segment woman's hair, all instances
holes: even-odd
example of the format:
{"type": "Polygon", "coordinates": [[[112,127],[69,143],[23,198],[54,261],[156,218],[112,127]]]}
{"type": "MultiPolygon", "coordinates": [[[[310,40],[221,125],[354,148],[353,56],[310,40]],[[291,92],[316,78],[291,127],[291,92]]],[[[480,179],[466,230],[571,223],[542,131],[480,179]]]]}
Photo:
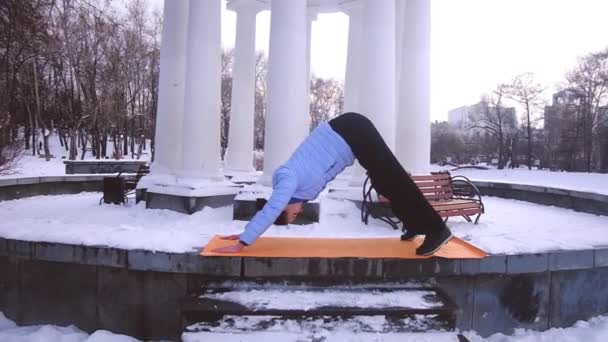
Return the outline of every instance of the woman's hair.
{"type": "MultiPolygon", "coordinates": [[[[283,211],[276,220],[275,219],[274,225],[286,225],[288,224],[287,219],[287,215],[285,211],[283,211]]],[[[256,198],[256,212],[262,210],[262,208],[266,205],[267,201],[267,200],[262,198],[258,198],[257,200],[256,198]]]]}

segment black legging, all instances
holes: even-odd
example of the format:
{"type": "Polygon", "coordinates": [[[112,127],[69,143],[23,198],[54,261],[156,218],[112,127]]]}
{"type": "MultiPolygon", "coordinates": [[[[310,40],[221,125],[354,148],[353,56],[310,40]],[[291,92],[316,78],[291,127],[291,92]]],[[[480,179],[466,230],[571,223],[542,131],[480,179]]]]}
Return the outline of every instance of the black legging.
{"type": "Polygon", "coordinates": [[[371,121],[363,115],[356,113],[345,113],[329,121],[330,126],[347,142],[361,166],[367,170],[372,184],[376,191],[390,200],[392,208],[396,216],[404,223],[407,230],[420,234],[426,234],[439,231],[445,228],[445,224],[441,218],[435,211],[389,148],[371,121]]]}

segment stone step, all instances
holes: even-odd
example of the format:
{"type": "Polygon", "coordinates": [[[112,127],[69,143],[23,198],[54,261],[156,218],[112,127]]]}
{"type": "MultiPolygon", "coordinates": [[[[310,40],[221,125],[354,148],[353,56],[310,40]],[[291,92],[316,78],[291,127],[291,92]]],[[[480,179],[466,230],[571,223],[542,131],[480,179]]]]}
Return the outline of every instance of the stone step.
{"type": "Polygon", "coordinates": [[[294,286],[272,286],[262,287],[221,287],[207,288],[199,294],[194,294],[182,300],[182,315],[186,332],[203,332],[232,334],[256,331],[267,331],[318,332],[338,330],[356,331],[370,333],[416,332],[432,330],[450,331],[454,329],[454,307],[450,300],[438,290],[430,287],[326,287],[294,286]]]}

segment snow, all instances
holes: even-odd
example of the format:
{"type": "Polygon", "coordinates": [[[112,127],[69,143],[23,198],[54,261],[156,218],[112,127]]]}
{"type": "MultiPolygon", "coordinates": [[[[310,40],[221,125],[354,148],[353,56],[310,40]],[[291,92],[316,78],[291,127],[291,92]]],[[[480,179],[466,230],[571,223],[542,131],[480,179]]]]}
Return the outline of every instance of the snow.
{"type": "Polygon", "coordinates": [[[138,340],[128,336],[116,334],[103,330],[97,331],[90,335],[74,326],[73,325],[65,327],[50,325],[40,325],[19,327],[14,322],[9,319],[0,311],[0,341],[7,342],[44,342],[48,341],[59,342],[136,342],[138,340]]]}
{"type": "Polygon", "coordinates": [[[305,335],[304,340],[302,334],[295,332],[282,332],[278,333],[258,332],[242,334],[234,334],[228,335],[217,333],[188,333],[183,335],[183,342],[204,342],[211,341],[234,342],[289,342],[312,341],[335,342],[349,341],[350,342],[365,342],[369,341],[380,342],[401,342],[405,341],[412,342],[458,342],[459,340],[456,334],[435,332],[427,333],[385,333],[381,334],[373,333],[365,333],[359,332],[355,334],[348,331],[340,331],[338,332],[324,332],[318,335],[314,335],[315,339],[305,335]]]}
{"type": "MultiPolygon", "coordinates": [[[[573,172],[562,172],[543,170],[528,170],[527,168],[507,169],[500,170],[492,168],[488,170],[466,169],[462,169],[450,172],[453,175],[462,175],[472,180],[479,181],[522,184],[549,187],[595,193],[608,195],[608,174],[573,172]]],[[[446,170],[446,168],[433,165],[434,171],[446,170]]]]}
{"type": "Polygon", "coordinates": [[[586,321],[580,321],[576,323],[571,327],[565,328],[553,328],[543,332],[521,329],[517,329],[513,335],[509,336],[499,333],[493,335],[484,340],[473,332],[464,334],[472,342],[478,342],[482,341],[493,342],[553,342],[557,341],[562,342],[578,342],[582,341],[589,342],[603,342],[608,341],[608,316],[599,316],[586,321]]]}
{"type": "Polygon", "coordinates": [[[253,290],[232,291],[221,293],[208,293],[202,296],[206,298],[234,302],[255,310],[277,309],[286,310],[303,310],[307,311],[326,306],[337,307],[362,307],[371,308],[404,307],[422,309],[438,307],[442,303],[435,303],[425,299],[427,295],[434,295],[431,291],[416,290],[372,291],[350,291],[329,289],[322,291],[271,289],[253,290]]]}
{"type": "MultiPolygon", "coordinates": [[[[133,199],[125,206],[105,204],[99,205],[100,193],[81,193],[72,195],[39,196],[0,202],[0,237],[30,241],[65,243],[90,246],[101,245],[125,249],[140,249],[178,253],[198,251],[216,234],[237,234],[243,231],[246,221],[232,221],[233,207],[229,206],[220,208],[207,208],[190,216],[169,210],[146,209],[143,202],[135,205],[133,199]]],[[[452,218],[447,222],[454,234],[491,253],[514,253],[580,249],[608,245],[608,217],[576,212],[571,210],[494,197],[485,197],[486,212],[477,226],[460,218],[452,218]]],[[[320,223],[306,225],[272,226],[264,236],[361,238],[368,237],[397,237],[401,234],[379,220],[371,220],[367,226],[361,222],[359,209],[350,201],[322,197],[321,202],[321,212],[320,223]]]]}
{"type": "Polygon", "coordinates": [[[282,319],[276,316],[231,316],[225,317],[218,326],[203,324],[196,324],[187,328],[195,331],[199,329],[205,332],[191,332],[185,333],[181,336],[185,342],[192,341],[401,341],[405,340],[424,341],[432,341],[438,337],[443,338],[447,341],[458,341],[455,333],[439,332],[430,330],[423,333],[388,332],[387,330],[396,325],[414,325],[424,331],[426,327],[424,319],[420,314],[413,318],[388,319],[384,316],[356,316],[345,318],[341,321],[337,322],[328,317],[318,318],[309,318],[304,320],[282,319]],[[251,331],[251,327],[264,326],[264,331],[251,331]]]}
{"type": "MultiPolygon", "coordinates": [[[[53,158],[48,162],[43,158],[31,155],[31,151],[25,151],[18,160],[12,174],[8,175],[0,175],[0,179],[24,177],[65,176],[65,165],[63,162],[68,160],[69,152],[64,149],[60,144],[58,136],[54,133],[49,139],[49,150],[53,158]]],[[[150,141],[148,141],[146,147],[149,149],[142,151],[141,161],[149,161],[151,156],[149,148],[150,146],[150,141]]],[[[110,161],[113,159],[103,160],[98,160],[93,157],[91,152],[87,151],[83,160],[100,162],[103,161],[110,161]]],[[[113,143],[108,140],[107,147],[108,155],[113,151],[113,143]]],[[[129,155],[120,160],[138,160],[129,155]]],[[[80,160],[82,151],[78,151],[77,160],[80,160]]]]}
{"type": "MultiPolygon", "coordinates": [[[[521,329],[517,329],[513,335],[496,334],[484,339],[472,331],[462,333],[472,342],[552,342],[556,341],[565,342],[603,342],[608,340],[608,316],[599,316],[586,321],[580,321],[567,328],[553,328],[543,332],[521,329]]],[[[39,342],[43,341],[66,342],[135,342],[139,340],[127,336],[115,334],[104,330],[97,331],[90,335],[73,326],[63,327],[51,325],[24,326],[20,327],[0,313],[0,341],[13,342],[39,342]]],[[[324,337],[323,341],[361,341],[396,342],[400,341],[441,342],[458,342],[457,332],[438,332],[434,331],[422,333],[367,333],[361,332],[353,333],[346,325],[335,331],[322,331],[315,337],[324,337]]],[[[225,334],[217,332],[208,332],[186,333],[182,335],[182,340],[186,342],[219,341],[231,342],[242,341],[281,342],[310,341],[302,338],[309,333],[299,331],[297,324],[287,325],[276,327],[274,331],[225,334]]],[[[367,317],[364,322],[370,325],[382,324],[382,319],[375,317],[367,317]]]]}
{"type": "MultiPolygon", "coordinates": [[[[350,330],[348,324],[333,331],[322,330],[314,334],[307,331],[302,331],[296,324],[286,324],[273,331],[224,334],[212,331],[208,332],[186,333],[181,336],[185,342],[220,341],[233,342],[240,341],[255,341],[270,342],[279,341],[283,342],[308,341],[316,340],[331,341],[376,341],[381,342],[416,341],[425,341],[454,342],[459,341],[457,333],[432,331],[421,333],[376,333],[354,332],[350,330]]],[[[603,342],[608,340],[608,316],[600,316],[587,321],[579,321],[574,326],[566,328],[553,328],[543,332],[521,329],[517,329],[513,335],[496,334],[484,339],[471,330],[462,334],[472,342],[479,342],[483,341],[492,342],[552,342],[556,341],[565,342],[603,342]]],[[[366,322],[371,326],[381,324],[382,320],[372,317],[366,322]]]]}

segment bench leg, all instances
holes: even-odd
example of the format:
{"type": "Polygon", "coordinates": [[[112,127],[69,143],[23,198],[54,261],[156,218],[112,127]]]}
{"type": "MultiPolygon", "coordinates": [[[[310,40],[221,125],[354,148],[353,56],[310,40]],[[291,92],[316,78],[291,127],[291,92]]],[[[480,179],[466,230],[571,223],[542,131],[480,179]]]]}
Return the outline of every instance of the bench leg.
{"type": "Polygon", "coordinates": [[[480,218],[481,214],[482,213],[479,213],[476,218],[474,224],[477,224],[480,218]]]}

